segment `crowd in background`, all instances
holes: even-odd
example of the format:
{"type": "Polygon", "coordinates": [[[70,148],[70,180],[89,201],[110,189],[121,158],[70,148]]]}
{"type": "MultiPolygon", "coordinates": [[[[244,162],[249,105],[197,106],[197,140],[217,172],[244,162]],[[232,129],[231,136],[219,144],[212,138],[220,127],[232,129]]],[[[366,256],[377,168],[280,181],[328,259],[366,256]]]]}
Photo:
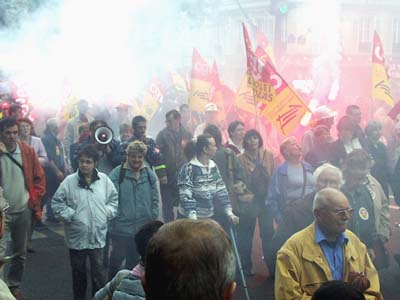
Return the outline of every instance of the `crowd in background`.
{"type": "MultiPolygon", "coordinates": [[[[218,107],[212,103],[206,104],[203,121],[194,117],[186,104],[165,114],[165,127],[153,138],[147,135],[148,120],[142,116],[130,116],[126,114],[127,106],[117,106],[119,118],[110,120],[100,119],[92,114],[88,102],[82,99],[77,103],[78,113],[63,126],[55,117],[47,119],[45,129],[39,137],[35,131],[35,122],[23,115],[21,106],[11,106],[9,117],[0,121],[1,153],[1,183],[4,197],[8,203],[5,220],[5,233],[10,234],[14,255],[11,259],[11,266],[4,278],[16,299],[23,299],[20,287],[27,251],[34,252],[31,242],[32,230],[42,228],[51,222],[63,222],[72,270],[74,300],[85,299],[87,284],[86,259],[90,262],[92,289],[93,295],[123,269],[134,269],[136,276],[142,272],[137,264],[144,255],[135,247],[135,236],[147,223],[160,219],[167,223],[179,218],[200,219],[214,219],[228,232],[233,225],[244,274],[250,276],[254,275],[252,257],[253,237],[258,223],[264,261],[273,280],[277,267],[277,254],[289,237],[310,225],[314,221],[313,207],[315,195],[326,187],[341,190],[350,203],[352,215],[348,227],[367,247],[368,254],[377,269],[389,267],[387,246],[390,236],[389,198],[392,194],[396,203],[400,205],[400,123],[396,124],[390,138],[382,138],[382,124],[378,121],[370,119],[362,129],[362,115],[359,106],[350,105],[342,117],[324,105],[314,112],[312,126],[298,139],[292,136],[281,140],[279,152],[266,148],[268,136],[261,136],[259,127],[251,128],[240,120],[233,120],[225,129],[218,118],[218,107]],[[332,134],[336,123],[337,137],[332,134]]],[[[7,255],[7,239],[3,239],[0,245],[1,257],[7,255]]]]}

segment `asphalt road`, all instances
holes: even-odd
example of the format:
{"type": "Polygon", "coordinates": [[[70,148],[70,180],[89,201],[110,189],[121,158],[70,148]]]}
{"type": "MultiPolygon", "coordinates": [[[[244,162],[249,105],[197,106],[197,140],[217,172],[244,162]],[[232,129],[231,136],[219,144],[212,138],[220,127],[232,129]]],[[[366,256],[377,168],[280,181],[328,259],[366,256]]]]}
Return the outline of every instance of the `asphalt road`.
{"type": "MultiPolygon", "coordinates": [[[[48,229],[35,232],[33,246],[36,252],[28,255],[26,270],[22,286],[25,297],[29,300],[72,300],[72,292],[71,273],[67,248],[64,243],[63,233],[63,229],[61,225],[49,224],[48,229]]],[[[251,300],[273,300],[273,281],[268,279],[268,272],[261,258],[261,245],[256,233],[254,242],[253,258],[255,275],[246,279],[251,300]]],[[[392,258],[391,265],[389,269],[380,272],[381,288],[385,300],[396,300],[400,299],[400,268],[392,258]]],[[[396,206],[392,206],[391,211],[392,227],[393,231],[390,246],[391,253],[400,253],[400,228],[394,225],[400,222],[400,211],[396,206]]],[[[235,299],[240,300],[245,299],[242,285],[238,287],[235,299]]]]}

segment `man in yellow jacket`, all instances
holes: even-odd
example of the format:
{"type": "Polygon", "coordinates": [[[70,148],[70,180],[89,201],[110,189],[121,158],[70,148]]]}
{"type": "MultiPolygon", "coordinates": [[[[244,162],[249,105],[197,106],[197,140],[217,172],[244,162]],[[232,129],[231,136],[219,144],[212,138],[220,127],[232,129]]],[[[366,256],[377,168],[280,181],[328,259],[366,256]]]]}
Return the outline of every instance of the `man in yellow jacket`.
{"type": "Polygon", "coordinates": [[[352,210],[347,199],[343,193],[338,190],[330,188],[326,188],[319,191],[315,196],[313,208],[315,220],[310,226],[295,234],[282,246],[277,255],[277,260],[275,284],[275,300],[302,300],[311,299],[312,295],[323,283],[333,280],[341,280],[350,283],[362,291],[367,300],[377,300],[381,299],[379,280],[378,274],[368,254],[366,247],[355,234],[346,229],[352,210]]]}

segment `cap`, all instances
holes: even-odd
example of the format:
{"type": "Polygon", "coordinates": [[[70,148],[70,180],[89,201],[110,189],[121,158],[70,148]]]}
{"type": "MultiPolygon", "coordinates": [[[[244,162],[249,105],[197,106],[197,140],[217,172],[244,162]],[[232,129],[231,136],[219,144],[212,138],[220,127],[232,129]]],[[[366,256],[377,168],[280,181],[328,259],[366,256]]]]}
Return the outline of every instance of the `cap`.
{"type": "Polygon", "coordinates": [[[218,110],[218,108],[216,104],[214,103],[207,103],[205,106],[205,112],[217,112],[218,110]]]}
{"type": "Polygon", "coordinates": [[[321,120],[324,119],[332,118],[337,116],[337,112],[336,112],[332,110],[328,107],[324,105],[319,107],[313,112],[313,118],[316,122],[321,120]]]}

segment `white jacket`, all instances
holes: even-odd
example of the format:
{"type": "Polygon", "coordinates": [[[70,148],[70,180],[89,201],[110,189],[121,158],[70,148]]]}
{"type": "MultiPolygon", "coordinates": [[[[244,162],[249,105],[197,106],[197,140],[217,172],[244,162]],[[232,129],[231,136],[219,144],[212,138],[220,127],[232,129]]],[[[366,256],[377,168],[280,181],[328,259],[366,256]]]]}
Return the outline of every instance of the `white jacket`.
{"type": "Polygon", "coordinates": [[[103,248],[105,244],[106,235],[108,227],[108,222],[116,216],[118,205],[118,194],[111,180],[103,173],[97,172],[99,179],[92,182],[89,190],[78,186],[79,176],[77,172],[66,177],[57,190],[53,197],[51,205],[55,216],[64,221],[66,243],[69,248],[77,250],[103,248]]]}

